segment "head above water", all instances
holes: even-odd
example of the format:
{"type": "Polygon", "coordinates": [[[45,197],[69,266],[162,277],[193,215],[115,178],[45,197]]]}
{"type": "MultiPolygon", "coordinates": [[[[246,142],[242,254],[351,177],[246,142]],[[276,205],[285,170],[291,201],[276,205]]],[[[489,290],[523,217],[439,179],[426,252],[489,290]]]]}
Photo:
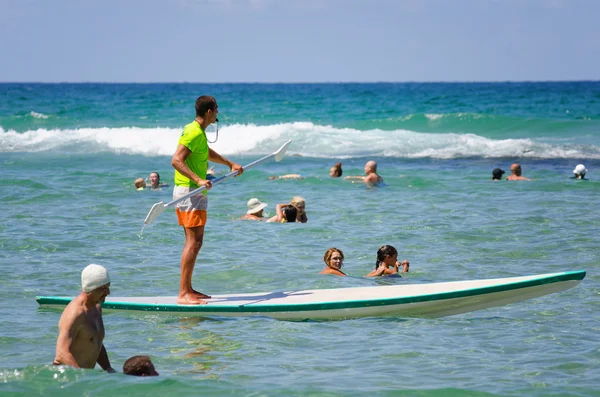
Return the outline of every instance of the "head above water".
{"type": "Polygon", "coordinates": [[[332,247],[327,250],[324,255],[323,259],[326,265],[335,269],[340,270],[343,265],[344,256],[343,252],[339,249],[332,247]]]}
{"type": "Polygon", "coordinates": [[[140,376],[158,376],[159,374],[156,370],[149,356],[134,356],[125,361],[123,368],[123,373],[127,375],[140,376]]]}
{"type": "Polygon", "coordinates": [[[381,263],[385,260],[385,258],[389,256],[391,257],[398,254],[397,250],[392,246],[390,245],[383,245],[385,246],[381,246],[377,252],[377,260],[375,265],[375,269],[377,269],[381,263]]]}
{"type": "Polygon", "coordinates": [[[261,202],[258,198],[251,198],[247,203],[248,211],[247,209],[247,214],[250,215],[254,215],[259,213],[269,204],[261,202]]]}
{"type": "Polygon", "coordinates": [[[521,176],[522,172],[522,169],[519,163],[513,163],[511,166],[511,172],[512,174],[517,176],[521,176]]]}
{"type": "Polygon", "coordinates": [[[375,161],[371,160],[366,163],[364,168],[365,174],[373,173],[377,173],[377,164],[375,161]]]}
{"type": "Polygon", "coordinates": [[[291,199],[290,204],[296,208],[298,212],[299,213],[303,213],[305,210],[305,200],[303,197],[299,196],[296,196],[291,199]]]}
{"type": "Polygon", "coordinates": [[[500,180],[502,179],[502,175],[505,174],[505,171],[499,168],[495,168],[492,172],[492,180],[500,180]]]}
{"type": "Polygon", "coordinates": [[[145,188],[146,187],[146,183],[143,178],[137,178],[134,182],[134,186],[135,188],[140,190],[145,188]]]}
{"type": "Polygon", "coordinates": [[[582,164],[578,164],[573,171],[573,173],[577,176],[584,176],[587,174],[587,170],[585,166],[582,164]]]}
{"type": "Polygon", "coordinates": [[[158,172],[151,172],[148,179],[149,179],[149,181],[152,186],[159,185],[160,183],[160,176],[158,172]]]}
{"type": "Polygon", "coordinates": [[[343,163],[339,162],[332,167],[330,169],[329,175],[334,178],[341,177],[343,172],[342,168],[342,164],[343,163]]]}
{"type": "Polygon", "coordinates": [[[292,223],[296,221],[297,213],[297,208],[290,204],[286,206],[282,209],[282,210],[284,217],[282,221],[282,222],[286,223],[292,223]]]}

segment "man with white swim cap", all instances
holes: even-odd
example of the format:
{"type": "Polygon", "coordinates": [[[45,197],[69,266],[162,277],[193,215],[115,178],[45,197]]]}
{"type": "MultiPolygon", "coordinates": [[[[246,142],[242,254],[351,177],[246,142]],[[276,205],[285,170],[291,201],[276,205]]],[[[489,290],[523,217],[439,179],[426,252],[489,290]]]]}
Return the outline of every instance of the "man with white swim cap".
{"type": "Polygon", "coordinates": [[[62,314],[58,324],[59,332],[56,347],[56,355],[53,365],[67,365],[77,368],[86,368],[93,369],[97,362],[104,371],[115,372],[110,364],[106,350],[103,344],[105,333],[102,317],[101,305],[110,293],[110,278],[107,270],[102,265],[90,264],[81,273],[81,284],[82,292],[67,305],[62,314]]]}
{"type": "Polygon", "coordinates": [[[587,170],[585,166],[582,164],[578,164],[573,171],[574,177],[572,178],[577,179],[586,179],[585,176],[587,174],[587,170]]]}

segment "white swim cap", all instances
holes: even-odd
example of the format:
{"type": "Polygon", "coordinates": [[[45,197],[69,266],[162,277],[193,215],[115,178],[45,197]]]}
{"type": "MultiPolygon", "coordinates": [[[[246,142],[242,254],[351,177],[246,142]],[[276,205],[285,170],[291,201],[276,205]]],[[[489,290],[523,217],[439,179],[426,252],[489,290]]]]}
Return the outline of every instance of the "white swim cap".
{"type": "Polygon", "coordinates": [[[103,266],[95,264],[90,264],[82,271],[81,278],[82,290],[87,293],[88,293],[100,287],[110,283],[110,278],[107,270],[103,266]]]}
{"type": "Polygon", "coordinates": [[[573,171],[574,174],[581,175],[586,175],[587,171],[586,167],[582,164],[578,164],[573,171]]]}

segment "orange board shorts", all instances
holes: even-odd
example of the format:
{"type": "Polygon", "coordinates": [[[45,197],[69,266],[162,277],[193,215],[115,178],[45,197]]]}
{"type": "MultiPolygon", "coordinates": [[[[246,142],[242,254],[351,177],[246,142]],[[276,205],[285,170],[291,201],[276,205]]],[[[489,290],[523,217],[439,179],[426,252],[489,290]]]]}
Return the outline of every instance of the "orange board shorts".
{"type": "MultiPolygon", "coordinates": [[[[176,212],[179,225],[183,226],[187,228],[203,226],[207,223],[207,215],[208,197],[200,192],[199,195],[192,196],[176,204],[176,212]]],[[[191,191],[195,189],[187,186],[175,186],[173,192],[173,198],[174,200],[187,194],[191,191]]]]}

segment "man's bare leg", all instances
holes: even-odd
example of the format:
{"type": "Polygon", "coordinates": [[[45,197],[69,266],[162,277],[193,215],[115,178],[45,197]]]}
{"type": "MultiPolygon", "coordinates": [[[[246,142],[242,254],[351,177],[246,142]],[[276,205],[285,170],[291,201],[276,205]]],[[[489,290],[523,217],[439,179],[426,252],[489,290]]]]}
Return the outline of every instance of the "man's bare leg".
{"type": "Polygon", "coordinates": [[[186,238],[181,260],[181,266],[180,289],[177,303],[182,304],[207,304],[201,299],[209,299],[211,296],[195,291],[192,287],[192,276],[198,254],[202,246],[204,233],[204,226],[188,228],[184,227],[185,237],[186,238]]]}

